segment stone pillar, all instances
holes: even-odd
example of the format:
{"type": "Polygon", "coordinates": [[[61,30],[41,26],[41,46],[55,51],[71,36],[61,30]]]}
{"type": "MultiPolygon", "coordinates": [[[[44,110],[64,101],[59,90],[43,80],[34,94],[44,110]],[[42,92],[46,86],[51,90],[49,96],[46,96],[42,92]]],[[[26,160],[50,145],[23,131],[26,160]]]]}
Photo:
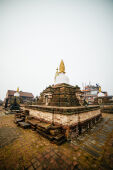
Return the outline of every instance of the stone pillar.
{"type": "Polygon", "coordinates": [[[91,129],[93,125],[92,122],[92,120],[90,120],[89,125],[90,130],[91,129]]]}
{"type": "Polygon", "coordinates": [[[99,120],[103,119],[102,118],[102,114],[99,115],[99,120]]]}
{"type": "Polygon", "coordinates": [[[86,130],[87,132],[89,128],[89,123],[87,121],[86,130]]]}
{"type": "Polygon", "coordinates": [[[93,120],[91,118],[90,125],[91,129],[93,126],[93,120]]]}
{"type": "Polygon", "coordinates": [[[96,119],[94,117],[94,124],[96,124],[96,119]]]}
{"type": "Polygon", "coordinates": [[[90,122],[88,122],[87,127],[88,125],[88,130],[90,127],[90,122]]]}
{"type": "Polygon", "coordinates": [[[95,119],[98,121],[99,121],[99,116],[95,119]]]}
{"type": "Polygon", "coordinates": [[[79,133],[78,128],[78,124],[76,127],[76,131],[75,129],[76,133],[76,137],[78,137],[79,133]]]}
{"type": "Polygon", "coordinates": [[[70,141],[70,129],[71,128],[67,127],[65,134],[67,141],[70,141]]]}
{"type": "Polygon", "coordinates": [[[95,119],[93,117],[92,122],[93,126],[95,123],[95,119]]]}
{"type": "Polygon", "coordinates": [[[79,136],[82,132],[82,127],[83,126],[79,125],[79,136]]]}
{"type": "Polygon", "coordinates": [[[87,130],[87,122],[85,122],[84,127],[86,133],[87,130]]]}

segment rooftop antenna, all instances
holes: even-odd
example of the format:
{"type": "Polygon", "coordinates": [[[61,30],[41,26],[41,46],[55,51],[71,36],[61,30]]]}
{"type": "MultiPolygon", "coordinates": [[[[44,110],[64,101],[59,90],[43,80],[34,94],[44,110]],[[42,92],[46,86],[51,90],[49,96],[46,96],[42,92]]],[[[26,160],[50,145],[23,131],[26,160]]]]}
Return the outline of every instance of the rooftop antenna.
{"type": "Polygon", "coordinates": [[[91,86],[91,81],[89,81],[89,86],[91,86]]]}
{"type": "Polygon", "coordinates": [[[82,85],[83,91],[85,89],[84,84],[82,81],[82,85]]]}

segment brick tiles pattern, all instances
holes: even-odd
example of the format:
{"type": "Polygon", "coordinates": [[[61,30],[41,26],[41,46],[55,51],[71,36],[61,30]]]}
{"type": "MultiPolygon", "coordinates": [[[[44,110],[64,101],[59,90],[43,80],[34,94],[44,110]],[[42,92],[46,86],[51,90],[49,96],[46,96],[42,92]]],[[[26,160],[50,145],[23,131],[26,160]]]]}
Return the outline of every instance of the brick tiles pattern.
{"type": "Polygon", "coordinates": [[[46,169],[51,170],[64,170],[73,169],[71,170],[82,169],[104,169],[109,166],[110,169],[112,165],[112,158],[109,157],[113,154],[112,148],[113,142],[113,134],[112,136],[113,128],[113,115],[104,114],[104,118],[102,122],[98,123],[91,131],[86,134],[81,136],[77,139],[73,139],[70,143],[66,143],[60,146],[51,143],[46,139],[39,135],[37,132],[30,129],[25,130],[18,127],[14,124],[14,115],[2,115],[0,118],[0,131],[2,132],[2,136],[0,136],[0,169],[5,169],[9,170],[12,169],[35,170],[37,169],[42,170],[46,169]],[[6,141],[5,145],[2,144],[6,141]]]}

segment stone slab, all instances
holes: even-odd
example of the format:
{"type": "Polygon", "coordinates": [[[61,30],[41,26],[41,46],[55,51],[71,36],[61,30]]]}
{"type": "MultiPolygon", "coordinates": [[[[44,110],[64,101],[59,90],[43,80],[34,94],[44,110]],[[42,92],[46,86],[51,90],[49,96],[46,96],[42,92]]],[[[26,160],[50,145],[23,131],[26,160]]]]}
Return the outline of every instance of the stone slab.
{"type": "Polygon", "coordinates": [[[31,127],[29,123],[23,122],[19,122],[18,125],[23,128],[26,129],[31,127]]]}
{"type": "Polygon", "coordinates": [[[13,121],[16,123],[23,122],[24,120],[24,118],[17,118],[13,121]]]}

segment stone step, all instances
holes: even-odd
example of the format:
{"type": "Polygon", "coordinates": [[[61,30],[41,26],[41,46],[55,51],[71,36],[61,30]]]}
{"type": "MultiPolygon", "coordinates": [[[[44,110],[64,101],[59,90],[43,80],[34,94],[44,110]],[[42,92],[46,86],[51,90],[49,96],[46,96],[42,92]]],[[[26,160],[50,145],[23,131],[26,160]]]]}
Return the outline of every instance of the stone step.
{"type": "Polygon", "coordinates": [[[19,118],[22,119],[23,117],[24,121],[26,117],[23,112],[19,113],[15,113],[15,118],[19,118]]]}
{"type": "Polygon", "coordinates": [[[13,110],[10,111],[13,113],[19,113],[23,110],[17,110],[19,109],[15,110],[17,109],[13,110]]]}
{"type": "Polygon", "coordinates": [[[40,121],[39,121],[35,119],[30,119],[32,120],[26,120],[27,123],[32,124],[30,125],[36,127],[40,121]]]}
{"type": "Polygon", "coordinates": [[[26,120],[23,118],[15,118],[14,123],[19,124],[17,123],[22,122],[26,120]]]}
{"type": "Polygon", "coordinates": [[[49,134],[49,130],[39,126],[36,126],[36,130],[37,129],[44,132],[45,133],[49,134]]]}
{"type": "Polygon", "coordinates": [[[27,115],[27,120],[31,120],[35,118],[34,117],[30,115],[28,117],[27,115]]]}
{"type": "Polygon", "coordinates": [[[23,128],[26,129],[30,128],[32,126],[28,123],[26,122],[18,122],[18,125],[23,128]]]}
{"type": "Polygon", "coordinates": [[[59,145],[60,145],[66,141],[66,139],[64,135],[62,134],[56,135],[58,136],[53,136],[42,131],[38,129],[35,130],[41,135],[49,140],[53,143],[59,145]]]}
{"type": "Polygon", "coordinates": [[[61,129],[50,129],[49,132],[52,136],[55,136],[62,132],[61,129]]]}
{"type": "Polygon", "coordinates": [[[53,140],[53,143],[59,145],[60,145],[66,142],[66,138],[64,136],[61,140],[57,141],[58,140],[53,140]]]}
{"type": "MultiPolygon", "coordinates": [[[[66,141],[65,135],[62,133],[61,128],[60,126],[55,126],[49,123],[39,122],[37,122],[36,127],[36,131],[44,137],[56,144],[59,145],[66,141]]],[[[32,123],[32,120],[31,121],[32,123]]]]}
{"type": "Polygon", "coordinates": [[[37,129],[39,127],[43,129],[47,130],[51,128],[51,124],[49,123],[39,122],[37,125],[37,129]]]}
{"type": "Polygon", "coordinates": [[[51,129],[61,129],[61,126],[51,125],[51,129]]]}
{"type": "Polygon", "coordinates": [[[49,124],[42,123],[38,123],[36,127],[36,129],[40,130],[38,131],[43,131],[43,132],[48,134],[54,137],[58,136],[56,137],[59,138],[61,137],[57,135],[62,134],[61,128],[59,129],[60,128],[56,129],[53,129],[53,126],[51,130],[51,125],[49,124]]]}
{"type": "Polygon", "coordinates": [[[59,134],[53,137],[53,139],[57,141],[59,141],[63,139],[64,138],[64,134],[59,134]]]}
{"type": "Polygon", "coordinates": [[[53,139],[53,135],[52,137],[51,135],[46,133],[43,131],[39,129],[36,129],[37,132],[44,137],[51,141],[53,141],[54,137],[53,139]]]}

